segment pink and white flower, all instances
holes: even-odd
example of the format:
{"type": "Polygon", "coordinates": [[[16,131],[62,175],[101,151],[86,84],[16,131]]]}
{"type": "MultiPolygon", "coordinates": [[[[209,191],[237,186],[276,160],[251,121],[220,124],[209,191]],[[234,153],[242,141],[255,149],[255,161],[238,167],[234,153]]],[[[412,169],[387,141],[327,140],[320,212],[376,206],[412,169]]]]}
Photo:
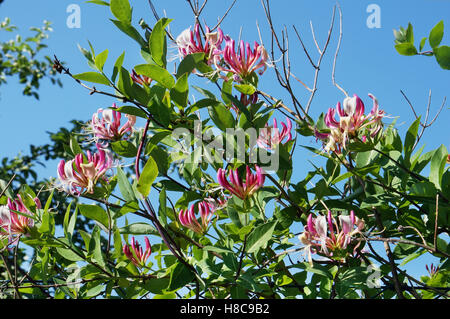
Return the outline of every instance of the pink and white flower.
{"type": "Polygon", "coordinates": [[[127,258],[137,267],[142,268],[140,267],[145,267],[146,263],[152,252],[150,243],[148,238],[144,237],[146,247],[144,251],[142,247],[135,239],[135,237],[132,237],[131,242],[131,249],[128,244],[124,244],[124,245],[122,249],[127,258]]]}
{"type": "Polygon", "coordinates": [[[226,45],[223,51],[223,58],[224,66],[217,58],[215,61],[218,69],[226,73],[230,72],[234,74],[234,81],[240,82],[247,77],[253,72],[257,72],[261,76],[266,70],[268,65],[269,57],[267,52],[263,45],[258,44],[255,40],[255,42],[252,50],[249,43],[244,43],[243,39],[239,43],[239,47],[236,53],[235,40],[230,38],[229,36],[225,36],[226,45]]]}
{"type": "Polygon", "coordinates": [[[99,180],[107,180],[106,175],[107,171],[113,167],[113,160],[109,152],[105,151],[96,143],[98,152],[93,154],[88,150],[86,155],[80,153],[75,156],[75,158],[69,161],[61,160],[58,166],[57,172],[59,179],[59,184],[57,187],[73,195],[78,196],[85,192],[93,194],[95,186],[99,180]]]}
{"type": "Polygon", "coordinates": [[[100,108],[97,112],[93,114],[92,119],[89,123],[88,130],[90,132],[94,135],[94,140],[98,143],[102,141],[106,142],[102,144],[103,148],[107,146],[107,142],[111,141],[117,141],[127,137],[133,131],[133,127],[136,121],[136,116],[127,114],[125,115],[127,119],[126,123],[121,126],[121,120],[122,114],[114,109],[117,109],[117,105],[114,103],[112,106],[113,109],[104,109],[100,108]]]}
{"type": "Polygon", "coordinates": [[[267,122],[265,128],[261,129],[257,141],[257,145],[262,148],[269,150],[274,150],[280,143],[284,144],[288,142],[292,139],[291,129],[292,131],[292,123],[288,117],[286,117],[286,124],[282,122],[281,124],[282,126],[281,133],[279,130],[277,125],[277,121],[274,117],[273,122],[273,126],[268,126],[267,122]]]}
{"type": "Polygon", "coordinates": [[[375,137],[383,127],[382,120],[386,113],[379,109],[378,100],[371,94],[369,96],[373,101],[373,107],[371,111],[368,115],[364,115],[365,109],[363,101],[355,94],[353,98],[346,97],[343,102],[343,107],[338,101],[336,108],[330,108],[325,116],[324,121],[330,132],[321,132],[315,131],[315,136],[324,142],[324,150],[328,152],[330,151],[340,153],[345,149],[349,141],[356,138],[361,138],[361,141],[366,142],[368,137],[375,137]],[[336,113],[338,114],[340,120],[335,120],[336,113]]]}
{"type": "MultiPolygon", "coordinates": [[[[340,223],[340,230],[337,222],[332,216],[331,212],[329,210],[327,216],[321,215],[315,218],[311,213],[307,219],[307,224],[305,227],[305,231],[299,236],[299,240],[305,245],[305,253],[307,254],[309,262],[312,263],[311,253],[317,253],[332,259],[339,260],[343,260],[349,253],[348,248],[353,236],[361,232],[365,226],[364,221],[355,216],[354,212],[352,210],[349,215],[339,215],[338,219],[340,223]]],[[[352,247],[354,253],[359,245],[359,242],[356,246],[352,247]]]]}
{"type": "Polygon", "coordinates": [[[225,189],[226,189],[241,199],[244,200],[252,196],[259,188],[263,186],[265,180],[265,176],[262,170],[259,166],[255,165],[256,174],[253,174],[248,166],[246,166],[246,171],[245,182],[239,175],[238,170],[230,170],[229,175],[230,182],[229,183],[226,177],[226,171],[220,167],[218,171],[217,177],[219,184],[225,189]]]}
{"type": "Polygon", "coordinates": [[[185,210],[181,209],[178,215],[180,223],[184,226],[192,230],[197,233],[202,234],[206,231],[216,209],[217,209],[216,205],[212,203],[208,200],[201,201],[197,204],[198,212],[200,215],[201,222],[197,219],[195,211],[195,205],[191,205],[188,209],[185,210]]]}
{"type": "Polygon", "coordinates": [[[213,63],[216,58],[216,56],[221,54],[221,45],[223,41],[224,36],[222,31],[219,27],[216,32],[210,32],[209,26],[205,26],[206,32],[204,37],[201,36],[200,31],[200,24],[195,24],[193,32],[190,27],[186,29],[176,38],[176,42],[179,51],[182,57],[195,53],[205,53],[205,56],[209,65],[213,63]]]}
{"type": "MultiPolygon", "coordinates": [[[[0,237],[5,237],[6,235],[9,239],[9,244],[14,244],[18,241],[20,236],[28,234],[30,230],[34,225],[33,213],[30,209],[26,207],[20,195],[17,195],[17,199],[13,200],[9,198],[7,200],[7,205],[0,206],[0,237]]],[[[37,209],[41,209],[41,204],[38,198],[33,198],[37,209]]]]}

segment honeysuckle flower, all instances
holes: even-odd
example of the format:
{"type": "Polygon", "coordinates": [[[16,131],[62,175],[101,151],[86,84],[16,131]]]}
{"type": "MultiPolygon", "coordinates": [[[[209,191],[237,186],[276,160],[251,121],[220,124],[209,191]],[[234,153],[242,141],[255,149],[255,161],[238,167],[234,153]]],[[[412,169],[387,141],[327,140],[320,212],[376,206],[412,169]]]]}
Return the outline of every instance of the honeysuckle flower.
{"type": "Polygon", "coordinates": [[[230,72],[234,74],[234,81],[240,82],[253,72],[257,72],[261,76],[266,70],[268,65],[269,57],[267,52],[263,45],[259,44],[255,41],[252,51],[250,44],[245,42],[242,39],[239,43],[238,51],[236,54],[235,44],[235,40],[230,38],[229,36],[225,36],[226,45],[223,51],[223,61],[226,65],[220,64],[218,59],[215,60],[217,68],[226,73],[230,72]]]}
{"type": "Polygon", "coordinates": [[[254,175],[251,171],[249,166],[246,166],[246,171],[245,182],[239,175],[238,170],[230,170],[229,175],[230,182],[229,183],[226,177],[226,171],[220,167],[217,174],[217,178],[220,185],[238,197],[243,200],[250,197],[264,184],[265,176],[262,170],[259,166],[255,165],[256,172],[254,175]]]}
{"type": "Polygon", "coordinates": [[[144,75],[140,75],[136,73],[134,69],[132,71],[131,77],[133,81],[134,82],[141,85],[149,86],[152,81],[152,79],[144,75]]]}
{"type": "Polygon", "coordinates": [[[135,239],[135,237],[132,237],[131,242],[131,249],[128,244],[124,244],[123,249],[123,251],[126,256],[135,266],[140,268],[145,266],[149,257],[150,257],[151,253],[152,252],[150,243],[148,238],[144,237],[146,247],[144,251],[142,247],[135,239]]]}
{"type": "Polygon", "coordinates": [[[216,32],[210,32],[209,26],[205,26],[205,30],[206,32],[204,37],[201,36],[200,31],[200,26],[197,22],[194,27],[193,31],[189,28],[185,29],[176,39],[176,43],[181,56],[184,57],[187,55],[194,53],[204,53],[208,64],[211,65],[216,58],[216,56],[221,54],[221,45],[223,41],[224,36],[222,31],[219,27],[216,32]]]}
{"type": "Polygon", "coordinates": [[[319,132],[315,129],[315,136],[324,142],[324,151],[331,152],[329,151],[340,153],[345,149],[349,141],[355,138],[361,138],[361,141],[366,143],[368,136],[374,138],[382,128],[382,120],[386,113],[379,109],[378,100],[371,94],[368,95],[373,101],[373,106],[371,111],[368,115],[364,115],[365,109],[363,101],[356,95],[352,97],[345,97],[342,107],[340,102],[338,102],[336,108],[330,108],[325,115],[324,121],[330,132],[319,132]],[[338,114],[340,120],[335,120],[336,113],[338,114]]]}
{"type": "MultiPolygon", "coordinates": [[[[348,248],[353,236],[361,232],[365,226],[364,221],[355,216],[354,212],[352,210],[349,215],[339,215],[338,219],[340,223],[340,230],[337,222],[332,216],[331,211],[328,211],[327,217],[322,215],[315,217],[311,214],[307,217],[307,225],[305,226],[305,230],[299,237],[299,239],[304,246],[305,244],[305,253],[308,257],[309,262],[312,263],[311,253],[317,253],[332,259],[339,260],[343,260],[350,253],[348,248]]],[[[359,244],[359,242],[356,246],[352,247],[354,253],[359,244]]]]}
{"type": "Polygon", "coordinates": [[[286,124],[282,122],[281,124],[282,126],[281,133],[279,130],[277,125],[277,121],[274,117],[273,122],[273,126],[268,126],[267,122],[265,128],[261,129],[257,141],[257,145],[262,148],[269,150],[274,150],[280,143],[284,144],[288,142],[292,139],[291,129],[292,131],[292,123],[288,117],[286,117],[286,124]]]}
{"type": "Polygon", "coordinates": [[[431,277],[435,276],[438,271],[439,271],[439,267],[436,266],[432,263],[429,268],[428,265],[425,265],[426,269],[430,276],[431,277]]]}
{"type": "MultiPolygon", "coordinates": [[[[28,208],[25,205],[20,195],[17,195],[17,199],[13,200],[9,198],[7,200],[7,205],[0,206],[0,237],[9,237],[9,244],[14,244],[19,240],[19,236],[28,234],[30,230],[34,225],[34,220],[32,217],[34,213],[28,208]]],[[[36,205],[36,208],[41,209],[41,204],[38,198],[33,198],[36,205]]]]}
{"type": "Polygon", "coordinates": [[[109,141],[117,141],[127,137],[133,131],[133,127],[136,121],[136,116],[127,114],[125,115],[127,119],[126,123],[121,126],[121,120],[122,114],[115,110],[118,106],[114,103],[112,106],[113,109],[104,109],[100,108],[97,112],[93,114],[92,119],[89,123],[87,130],[94,135],[93,140],[97,143],[104,142],[101,144],[104,149],[109,141]]]}
{"type": "Polygon", "coordinates": [[[57,171],[59,179],[59,183],[57,187],[73,195],[78,196],[85,192],[92,194],[95,186],[100,179],[107,180],[105,175],[108,170],[112,168],[113,164],[113,160],[109,152],[102,149],[100,145],[96,144],[98,152],[93,154],[88,150],[86,155],[80,153],[76,155],[74,159],[68,161],[60,160],[57,171]]]}
{"type": "Polygon", "coordinates": [[[198,210],[201,220],[201,224],[198,220],[195,213],[195,205],[191,205],[188,209],[185,210],[181,209],[178,216],[181,224],[197,233],[202,234],[206,231],[216,209],[215,205],[206,200],[197,203],[198,210]]]}

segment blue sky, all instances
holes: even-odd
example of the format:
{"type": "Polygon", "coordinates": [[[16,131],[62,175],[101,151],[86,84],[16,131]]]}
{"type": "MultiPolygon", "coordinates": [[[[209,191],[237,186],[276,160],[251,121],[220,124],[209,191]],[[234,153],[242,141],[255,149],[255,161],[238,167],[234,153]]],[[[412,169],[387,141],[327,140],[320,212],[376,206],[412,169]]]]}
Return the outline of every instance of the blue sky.
{"type": "MultiPolygon", "coordinates": [[[[389,1],[358,1],[344,0],[340,2],[343,13],[343,39],[336,69],[336,79],[350,94],[357,93],[366,103],[367,107],[371,106],[367,94],[372,93],[379,99],[381,107],[390,115],[399,117],[400,131],[414,119],[413,115],[400,93],[402,88],[415,106],[419,114],[424,114],[430,88],[433,92],[431,115],[437,110],[448,91],[449,72],[439,68],[433,58],[419,57],[404,57],[397,54],[393,45],[392,29],[404,26],[410,21],[414,24],[417,43],[450,10],[450,1],[441,0],[389,1]],[[381,29],[369,29],[366,25],[367,14],[366,9],[373,2],[381,8],[381,29]]],[[[45,53],[51,56],[55,54],[69,66],[73,74],[88,71],[88,67],[76,44],[87,47],[89,39],[98,53],[108,48],[109,54],[106,71],[123,51],[127,50],[124,64],[128,67],[144,62],[134,41],[115,29],[109,19],[113,17],[108,8],[79,1],[45,1],[33,2],[17,0],[6,0],[0,8],[0,20],[8,16],[24,35],[30,26],[41,26],[44,19],[51,21],[54,29],[47,43],[50,47],[45,53]],[[67,28],[66,21],[68,16],[67,7],[76,2],[81,6],[81,28],[67,28]],[[28,10],[22,10],[25,4],[28,10]]],[[[21,151],[28,152],[28,145],[42,143],[47,137],[46,131],[55,131],[73,119],[88,120],[96,108],[109,106],[113,102],[98,95],[89,96],[87,92],[67,77],[62,76],[63,90],[44,80],[40,90],[40,102],[28,97],[23,97],[15,79],[10,80],[8,85],[0,88],[0,135],[13,137],[1,141],[2,155],[12,156],[21,151]]],[[[313,71],[293,32],[292,25],[297,27],[314,60],[318,57],[312,41],[309,24],[312,20],[320,45],[325,40],[334,1],[322,0],[319,5],[308,1],[278,0],[272,4],[272,15],[278,31],[284,26],[289,30],[292,65],[292,72],[305,83],[312,85],[313,71]]],[[[224,32],[238,38],[241,26],[244,41],[259,40],[256,23],[260,26],[264,43],[269,46],[269,32],[260,0],[239,1],[222,25],[224,32]]],[[[319,76],[318,91],[312,105],[311,114],[316,115],[334,105],[344,97],[331,83],[331,65],[337,41],[337,24],[328,52],[322,64],[322,70],[319,76]]],[[[171,31],[175,35],[194,23],[186,1],[176,0],[154,1],[160,15],[165,10],[167,16],[175,19],[171,24],[171,31]]],[[[442,143],[448,147],[450,142],[444,130],[444,122],[448,115],[445,111],[423,139],[429,149],[435,148],[442,143]]],[[[231,1],[210,2],[204,11],[203,16],[208,24],[213,25],[231,1]]],[[[134,23],[143,18],[152,26],[154,20],[146,1],[131,1],[134,8],[134,23]]],[[[261,88],[280,98],[289,101],[284,92],[273,84],[273,71],[269,70],[261,80],[261,88]]],[[[301,101],[307,102],[308,92],[299,84],[295,89],[301,101]]],[[[11,38],[11,34],[3,32],[0,36],[1,41],[11,38]]],[[[450,37],[445,33],[443,43],[450,42],[450,37]]],[[[315,143],[311,139],[305,143],[315,143]]]]}
{"type": "MultiPolygon", "coordinates": [[[[446,22],[443,43],[450,44],[450,21],[446,19],[450,11],[450,0],[357,0],[340,0],[343,15],[343,38],[336,68],[336,80],[351,94],[358,94],[370,109],[371,101],[366,95],[371,92],[378,98],[381,108],[393,117],[398,117],[398,127],[402,137],[414,117],[399,90],[404,91],[415,106],[419,114],[425,114],[429,90],[432,89],[431,117],[440,108],[443,98],[449,94],[450,71],[441,70],[433,58],[400,56],[395,52],[392,30],[413,22],[417,44],[439,20],[446,22]],[[369,4],[377,4],[381,10],[381,28],[369,29],[365,23],[370,14],[366,10],[369,4]]],[[[129,68],[144,62],[136,43],[116,29],[109,19],[114,18],[108,8],[73,0],[43,0],[39,1],[5,0],[0,7],[0,21],[9,16],[13,24],[19,27],[19,33],[26,35],[30,26],[42,26],[42,20],[51,20],[54,31],[50,33],[46,55],[56,54],[60,60],[65,61],[73,74],[90,71],[77,46],[88,47],[88,39],[97,53],[109,49],[109,58],[104,70],[109,70],[118,56],[126,49],[125,66],[129,68]],[[66,21],[69,14],[65,11],[69,5],[75,3],[81,6],[81,28],[68,29],[66,21]]],[[[8,85],[0,87],[0,157],[11,157],[20,152],[27,153],[30,144],[39,145],[48,142],[46,131],[56,131],[59,127],[68,126],[71,119],[88,120],[97,109],[109,107],[114,100],[98,95],[91,95],[67,76],[61,76],[64,87],[59,88],[44,80],[39,91],[40,101],[22,95],[17,79],[9,79],[8,85]]],[[[290,35],[292,73],[311,86],[314,72],[298,42],[292,28],[295,25],[315,61],[318,56],[312,40],[309,24],[311,20],[319,43],[324,43],[328,30],[334,0],[310,1],[277,0],[272,2],[272,16],[278,32],[285,25],[290,35]]],[[[247,41],[259,40],[256,23],[260,25],[263,41],[268,47],[270,43],[269,30],[260,0],[240,0],[222,24],[222,30],[236,39],[242,26],[242,38],[247,41]]],[[[328,52],[324,59],[319,77],[318,90],[311,109],[311,116],[316,116],[343,99],[343,94],[331,84],[331,68],[338,35],[338,24],[336,24],[328,52]]],[[[174,19],[170,26],[173,34],[177,35],[186,28],[193,25],[193,18],[187,2],[183,0],[154,0],[158,13],[174,19]]],[[[426,145],[425,151],[437,148],[441,143],[450,148],[450,142],[447,125],[449,115],[447,106],[432,128],[427,130],[422,140],[426,145]]],[[[288,97],[274,82],[274,70],[268,70],[260,80],[260,89],[289,103],[288,97]]],[[[209,25],[213,25],[232,1],[215,1],[211,0],[202,15],[209,25]]],[[[150,25],[156,23],[146,0],[131,0],[135,26],[141,17],[150,25]]],[[[296,178],[301,179],[312,166],[296,164],[317,160],[313,155],[298,149],[297,160],[294,164],[296,178]]],[[[310,94],[299,84],[294,88],[300,100],[306,103],[310,94]]],[[[299,144],[317,146],[315,140],[301,137],[299,144]]],[[[56,166],[49,165],[42,173],[56,176],[56,166]]],[[[0,36],[0,41],[8,40],[15,35],[2,32],[0,36]]]]}

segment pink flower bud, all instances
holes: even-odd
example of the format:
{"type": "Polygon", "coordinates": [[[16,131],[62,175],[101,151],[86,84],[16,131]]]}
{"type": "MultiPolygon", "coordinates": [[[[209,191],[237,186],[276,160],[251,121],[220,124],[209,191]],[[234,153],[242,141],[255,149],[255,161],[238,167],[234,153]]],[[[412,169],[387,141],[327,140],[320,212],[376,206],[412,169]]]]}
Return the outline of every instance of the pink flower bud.
{"type": "Polygon", "coordinates": [[[151,250],[151,246],[149,241],[147,237],[143,237],[146,245],[146,249],[144,251],[143,249],[140,245],[135,239],[136,238],[132,237],[131,242],[131,247],[127,244],[126,243],[123,247],[123,251],[127,258],[132,261],[132,262],[135,266],[140,268],[145,266],[149,257],[150,257],[152,251],[151,250]]]}
{"type": "Polygon", "coordinates": [[[215,209],[209,201],[205,200],[198,203],[197,207],[200,215],[201,223],[197,220],[195,212],[195,205],[191,205],[188,209],[184,210],[180,210],[178,217],[181,224],[197,233],[202,234],[206,231],[211,220],[213,216],[215,209]]]}
{"type": "Polygon", "coordinates": [[[229,175],[229,183],[225,175],[226,171],[223,169],[219,168],[217,175],[217,178],[220,185],[241,199],[244,200],[249,197],[251,197],[259,188],[263,186],[265,178],[264,174],[259,166],[255,165],[256,174],[251,173],[249,166],[246,166],[246,177],[244,182],[239,175],[238,170],[230,170],[229,175]]]}
{"type": "Polygon", "coordinates": [[[271,127],[266,124],[265,128],[260,130],[260,135],[258,136],[257,143],[259,147],[264,148],[268,150],[272,150],[276,148],[280,143],[284,144],[288,142],[292,139],[292,132],[291,134],[292,127],[292,123],[288,117],[286,117],[286,121],[287,125],[282,122],[282,128],[281,133],[277,126],[277,122],[274,117],[273,124],[271,127]]]}

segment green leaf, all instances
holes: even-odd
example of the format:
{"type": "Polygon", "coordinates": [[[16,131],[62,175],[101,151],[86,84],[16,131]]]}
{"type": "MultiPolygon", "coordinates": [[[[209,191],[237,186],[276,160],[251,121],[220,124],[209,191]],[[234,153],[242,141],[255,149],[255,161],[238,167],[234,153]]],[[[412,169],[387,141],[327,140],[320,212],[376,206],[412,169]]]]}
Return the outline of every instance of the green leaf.
{"type": "Polygon", "coordinates": [[[169,284],[166,290],[169,291],[173,291],[178,289],[184,286],[189,283],[194,279],[194,275],[191,270],[184,265],[184,264],[177,262],[173,268],[173,269],[170,274],[170,279],[169,284]]]}
{"type": "Polygon", "coordinates": [[[117,28],[137,42],[138,42],[141,47],[145,47],[147,46],[147,42],[145,40],[140,34],[130,23],[116,20],[111,20],[115,25],[117,28]]]}
{"type": "Polygon", "coordinates": [[[83,256],[81,256],[76,253],[72,250],[65,248],[61,247],[57,247],[56,249],[59,254],[66,259],[70,261],[76,262],[79,261],[84,261],[83,256]]]}
{"type": "Polygon", "coordinates": [[[175,85],[170,91],[170,96],[173,101],[179,106],[183,108],[187,106],[188,102],[189,86],[188,82],[188,78],[189,74],[188,73],[184,73],[181,77],[179,77],[175,85]]]}
{"type": "Polygon", "coordinates": [[[227,248],[218,247],[214,246],[205,246],[201,249],[208,251],[217,252],[215,253],[222,254],[232,254],[233,252],[233,251],[227,248]]]}
{"type": "Polygon", "coordinates": [[[108,50],[106,49],[95,57],[95,64],[97,68],[99,71],[103,71],[104,63],[105,65],[108,55],[108,50]]]}
{"type": "Polygon", "coordinates": [[[433,52],[434,52],[436,59],[438,63],[443,69],[450,70],[450,47],[448,46],[439,46],[441,47],[434,48],[433,52]]]}
{"type": "Polygon", "coordinates": [[[272,237],[273,232],[277,223],[278,222],[274,221],[270,222],[264,224],[257,227],[249,234],[247,244],[247,252],[252,253],[256,252],[261,248],[265,248],[268,242],[272,237]]]}
{"type": "Polygon", "coordinates": [[[167,225],[167,196],[165,188],[164,188],[160,191],[159,200],[158,219],[164,227],[167,225]]]}
{"type": "Polygon", "coordinates": [[[96,225],[95,225],[93,230],[91,239],[89,243],[88,252],[88,257],[92,258],[92,260],[102,267],[105,267],[105,262],[102,253],[101,249],[101,245],[100,228],[96,225]]]}
{"type": "Polygon", "coordinates": [[[53,234],[55,230],[55,222],[53,217],[51,213],[47,211],[44,211],[42,215],[42,221],[41,225],[38,230],[40,233],[53,234]]]}
{"type": "Polygon", "coordinates": [[[409,161],[410,156],[414,146],[418,132],[419,127],[420,123],[420,117],[418,117],[412,124],[409,128],[406,134],[405,139],[404,146],[405,160],[409,161]]]}
{"type": "Polygon", "coordinates": [[[418,53],[413,43],[408,43],[408,42],[406,43],[402,43],[395,45],[395,48],[399,54],[407,56],[412,56],[417,54],[418,53]]]}
{"type": "Polygon", "coordinates": [[[251,95],[255,93],[256,91],[256,89],[253,85],[249,84],[239,84],[234,86],[238,91],[246,95],[251,95]]]}
{"type": "Polygon", "coordinates": [[[176,75],[176,78],[180,78],[183,75],[187,73],[189,76],[192,72],[192,71],[196,69],[198,64],[203,61],[205,57],[205,53],[201,52],[190,54],[183,58],[178,67],[176,75]]]}
{"type": "Polygon", "coordinates": [[[414,43],[414,38],[413,27],[411,23],[408,23],[408,27],[406,31],[406,41],[412,44],[414,43]]]}
{"type": "Polygon", "coordinates": [[[117,75],[123,64],[124,59],[125,55],[125,50],[117,59],[115,63],[113,68],[113,72],[111,77],[111,81],[115,83],[115,78],[116,80],[117,75]]]}
{"type": "Polygon", "coordinates": [[[244,227],[243,226],[239,217],[239,213],[235,208],[230,205],[227,205],[227,212],[228,216],[233,223],[235,225],[240,228],[244,227]]]}
{"type": "Polygon", "coordinates": [[[410,188],[410,195],[424,197],[430,197],[434,198],[436,193],[436,189],[434,184],[430,182],[426,181],[422,181],[412,185],[410,188]]]}
{"type": "Polygon", "coordinates": [[[152,185],[158,175],[158,169],[157,165],[155,161],[152,157],[149,157],[143,169],[138,181],[137,185],[137,189],[141,194],[144,198],[148,196],[152,185]]]}
{"type": "Polygon", "coordinates": [[[436,24],[431,31],[429,35],[429,41],[430,45],[433,49],[438,46],[441,42],[443,37],[444,31],[444,23],[442,20],[436,24]]]}
{"type": "Polygon", "coordinates": [[[135,116],[147,119],[147,117],[146,113],[142,110],[136,107],[130,105],[126,105],[118,108],[115,110],[123,114],[126,114],[135,116]]]}
{"type": "Polygon", "coordinates": [[[80,204],[78,207],[81,214],[86,217],[93,220],[97,221],[103,225],[107,228],[108,228],[109,222],[108,216],[105,210],[99,206],[97,205],[80,204]]]}
{"type": "Polygon", "coordinates": [[[105,1],[99,0],[89,0],[91,1],[86,1],[86,3],[91,3],[100,5],[109,6],[109,3],[105,1]]]}
{"type": "Polygon", "coordinates": [[[172,20],[167,18],[161,18],[155,25],[150,35],[149,40],[149,47],[151,55],[156,64],[162,67],[166,67],[166,61],[167,47],[165,29],[172,20]]]}
{"type": "Polygon", "coordinates": [[[130,4],[128,0],[111,0],[110,4],[110,8],[112,13],[118,20],[128,24],[131,24],[132,16],[132,10],[130,4]]]}
{"type": "Polygon", "coordinates": [[[435,152],[431,160],[430,169],[429,181],[433,183],[436,187],[437,189],[442,190],[442,176],[444,172],[445,167],[448,154],[448,152],[445,146],[441,145],[435,152]]]}
{"type": "Polygon", "coordinates": [[[64,234],[65,234],[67,238],[68,236],[70,241],[72,234],[73,233],[68,233],[69,224],[70,214],[71,206],[73,202],[70,202],[66,210],[63,221],[63,226],[64,234]]]}
{"type": "Polygon", "coordinates": [[[306,271],[314,273],[318,275],[326,277],[330,279],[333,279],[333,274],[325,267],[316,263],[315,263],[312,265],[311,265],[307,262],[303,262],[305,263],[298,263],[293,266],[296,268],[300,268],[305,270],[306,271]]]}
{"type": "Polygon", "coordinates": [[[126,175],[122,169],[120,168],[122,167],[117,167],[117,175],[119,188],[122,195],[125,201],[130,202],[137,200],[134,194],[133,189],[126,175]]]}
{"type": "Polygon", "coordinates": [[[219,102],[218,102],[208,107],[208,112],[210,116],[212,121],[216,124],[218,128],[224,132],[226,132],[227,127],[228,128],[234,128],[235,126],[235,120],[231,112],[226,106],[219,102]]]}
{"type": "Polygon", "coordinates": [[[117,85],[118,89],[127,97],[131,100],[133,99],[134,93],[132,85],[132,81],[129,72],[124,67],[120,67],[118,84],[117,85]]]}
{"type": "Polygon", "coordinates": [[[175,81],[171,74],[165,69],[160,67],[156,65],[148,64],[140,64],[142,65],[137,65],[135,68],[136,73],[144,75],[156,81],[165,87],[169,89],[173,88],[175,84],[175,81]]]}
{"type": "Polygon", "coordinates": [[[234,106],[238,108],[240,112],[242,112],[249,122],[253,121],[253,117],[251,113],[249,111],[246,106],[245,106],[235,97],[227,92],[223,90],[222,91],[222,97],[226,97],[234,106]]]}
{"type": "Polygon", "coordinates": [[[422,51],[426,42],[427,38],[428,37],[423,37],[421,40],[419,48],[419,51],[422,51]]]}
{"type": "Polygon", "coordinates": [[[81,81],[85,81],[89,82],[102,84],[107,85],[109,86],[110,84],[109,80],[102,74],[95,72],[84,72],[86,73],[82,73],[74,75],[73,74],[73,78],[77,79],[81,81]]]}
{"type": "Polygon", "coordinates": [[[69,145],[70,149],[72,152],[73,156],[77,155],[78,154],[83,154],[83,151],[78,142],[75,136],[71,136],[70,138],[69,145]]]}
{"type": "Polygon", "coordinates": [[[131,158],[135,157],[137,153],[137,149],[135,145],[128,141],[124,140],[118,140],[120,141],[112,142],[111,144],[112,150],[119,155],[124,157],[131,158]]]}

